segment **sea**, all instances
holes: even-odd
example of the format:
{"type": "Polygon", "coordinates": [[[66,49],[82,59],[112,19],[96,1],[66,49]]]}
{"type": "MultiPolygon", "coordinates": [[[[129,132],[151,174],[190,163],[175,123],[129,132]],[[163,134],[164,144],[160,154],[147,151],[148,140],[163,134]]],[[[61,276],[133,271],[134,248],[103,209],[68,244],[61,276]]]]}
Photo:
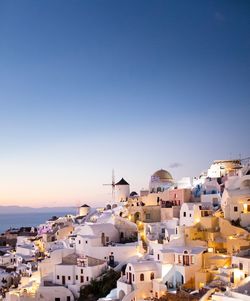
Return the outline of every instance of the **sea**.
{"type": "Polygon", "coordinates": [[[68,212],[70,211],[65,212],[61,211],[60,212],[56,212],[52,211],[53,212],[31,213],[18,213],[4,214],[0,214],[0,233],[2,233],[6,230],[10,228],[19,228],[25,226],[37,226],[42,223],[43,223],[49,219],[53,216],[64,216],[67,214],[74,214],[75,216],[76,211],[68,212]]]}

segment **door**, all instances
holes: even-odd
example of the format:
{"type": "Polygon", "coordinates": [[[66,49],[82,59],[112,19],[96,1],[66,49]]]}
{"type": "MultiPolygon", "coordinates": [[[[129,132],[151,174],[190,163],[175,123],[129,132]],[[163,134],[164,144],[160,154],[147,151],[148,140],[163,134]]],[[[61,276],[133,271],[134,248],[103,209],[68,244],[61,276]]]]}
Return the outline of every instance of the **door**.
{"type": "Polygon", "coordinates": [[[189,255],[184,255],[183,258],[183,265],[188,266],[189,266],[189,255]]]}
{"type": "Polygon", "coordinates": [[[62,276],[62,285],[65,285],[65,276],[62,276]]]}
{"type": "Polygon", "coordinates": [[[132,282],[132,273],[129,273],[129,284],[133,283],[132,282]]]}

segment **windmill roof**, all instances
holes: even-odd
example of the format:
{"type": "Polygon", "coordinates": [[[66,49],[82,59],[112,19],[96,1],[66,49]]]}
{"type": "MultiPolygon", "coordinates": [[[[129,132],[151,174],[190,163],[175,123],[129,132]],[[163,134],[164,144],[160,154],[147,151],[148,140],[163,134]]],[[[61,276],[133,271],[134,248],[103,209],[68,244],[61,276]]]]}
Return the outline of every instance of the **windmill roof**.
{"type": "Polygon", "coordinates": [[[129,184],[126,180],[125,181],[123,177],[120,181],[115,184],[116,185],[129,185],[129,184]]]}

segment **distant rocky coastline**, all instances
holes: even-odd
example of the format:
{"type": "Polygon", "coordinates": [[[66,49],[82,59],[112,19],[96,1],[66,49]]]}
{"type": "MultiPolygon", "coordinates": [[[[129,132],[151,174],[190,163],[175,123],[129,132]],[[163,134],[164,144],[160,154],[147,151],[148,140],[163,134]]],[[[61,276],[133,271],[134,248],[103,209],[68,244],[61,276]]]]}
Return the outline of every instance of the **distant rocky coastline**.
{"type": "Polygon", "coordinates": [[[43,207],[37,208],[21,206],[0,206],[0,215],[3,214],[10,214],[17,213],[15,214],[30,213],[39,213],[56,212],[64,212],[66,211],[73,212],[71,211],[75,209],[72,207],[43,207]]]}

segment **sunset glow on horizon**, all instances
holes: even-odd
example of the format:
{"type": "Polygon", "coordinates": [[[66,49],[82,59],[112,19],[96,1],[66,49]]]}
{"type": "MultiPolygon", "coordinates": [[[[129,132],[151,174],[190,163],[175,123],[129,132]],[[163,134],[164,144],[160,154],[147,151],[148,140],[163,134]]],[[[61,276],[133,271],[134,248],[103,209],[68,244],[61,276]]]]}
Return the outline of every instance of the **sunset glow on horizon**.
{"type": "Polygon", "coordinates": [[[76,206],[82,203],[97,206],[107,203],[111,198],[111,188],[102,184],[110,183],[113,169],[117,181],[124,177],[130,184],[132,192],[148,187],[150,176],[161,167],[168,170],[177,180],[185,176],[197,176],[216,159],[242,158],[250,156],[249,123],[250,101],[250,48],[249,39],[250,31],[249,14],[250,6],[248,2],[209,1],[205,2],[171,1],[0,1],[0,132],[1,136],[0,159],[0,205],[16,205],[37,207],[48,206],[76,206]]]}

